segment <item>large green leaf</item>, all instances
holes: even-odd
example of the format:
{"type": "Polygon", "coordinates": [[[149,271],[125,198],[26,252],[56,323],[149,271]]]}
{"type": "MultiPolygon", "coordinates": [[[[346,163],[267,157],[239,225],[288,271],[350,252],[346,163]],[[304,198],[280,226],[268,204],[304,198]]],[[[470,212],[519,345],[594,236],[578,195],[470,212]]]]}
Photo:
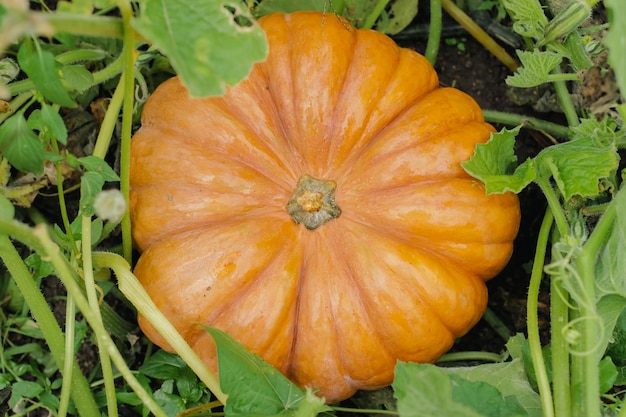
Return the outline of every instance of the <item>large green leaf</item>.
{"type": "Polygon", "coordinates": [[[261,61],[266,57],[268,49],[265,34],[239,2],[224,0],[148,0],[143,3],[140,16],[132,22],[139,33],[151,42],[169,58],[173,67],[192,95],[200,97],[223,94],[227,85],[233,86],[247,76],[254,62],[261,61]]]}
{"type": "Polygon", "coordinates": [[[598,256],[596,266],[596,301],[597,311],[601,318],[604,327],[599,352],[602,353],[611,339],[616,322],[626,307],[626,190],[621,190],[616,196],[611,204],[615,205],[616,217],[608,240],[598,256]]]}
{"type": "Polygon", "coordinates": [[[517,166],[518,159],[514,151],[515,139],[520,130],[521,125],[510,130],[505,128],[498,132],[493,134],[487,143],[476,145],[475,153],[469,160],[462,163],[463,168],[471,175],[484,182],[487,194],[510,192],[518,193],[535,179],[534,161],[529,159],[521,165],[517,166]]]}
{"type": "Polygon", "coordinates": [[[499,389],[491,384],[480,381],[472,381],[458,374],[430,364],[398,363],[396,367],[395,379],[393,385],[395,395],[398,400],[398,411],[401,417],[431,417],[452,416],[475,417],[515,417],[528,416],[529,414],[514,396],[503,396],[499,389]]]}
{"type": "Polygon", "coordinates": [[[593,138],[581,138],[546,148],[535,158],[538,176],[545,178],[552,176],[561,192],[566,200],[575,195],[586,197],[596,196],[599,192],[599,179],[610,177],[618,167],[619,159],[615,142],[603,143],[593,138]]]}
{"type": "Polygon", "coordinates": [[[309,392],[305,392],[290,381],[277,370],[265,362],[258,356],[250,352],[229,335],[218,329],[205,327],[216,343],[217,349],[219,375],[221,388],[228,396],[225,410],[226,416],[235,417],[274,416],[314,416],[321,412],[331,410],[324,403],[323,399],[316,397],[309,392]]]}

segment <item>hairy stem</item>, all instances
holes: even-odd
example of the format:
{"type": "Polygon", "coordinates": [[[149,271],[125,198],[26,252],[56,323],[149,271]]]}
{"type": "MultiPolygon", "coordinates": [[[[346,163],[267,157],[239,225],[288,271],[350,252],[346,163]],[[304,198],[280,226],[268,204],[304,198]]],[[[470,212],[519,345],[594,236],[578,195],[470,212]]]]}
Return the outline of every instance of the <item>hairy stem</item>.
{"type": "Polygon", "coordinates": [[[519,64],[515,59],[488,34],[455,4],[453,0],[441,0],[442,5],[446,12],[462,26],[479,42],[501,62],[513,72],[518,68],[519,64]]]}
{"type": "MultiPolygon", "coordinates": [[[[65,344],[65,358],[74,358],[74,348],[76,309],[72,295],[68,295],[66,299],[65,344]]],[[[58,416],[61,417],[65,417],[67,414],[72,385],[72,361],[68,361],[66,360],[63,366],[63,382],[59,401],[58,416]]]]}
{"type": "MultiPolygon", "coordinates": [[[[557,96],[559,102],[567,120],[569,126],[574,127],[579,125],[580,121],[570,94],[567,85],[567,80],[559,80],[553,82],[557,96]]],[[[553,76],[560,74],[560,71],[557,69],[552,72],[553,76]]]]}
{"type": "Polygon", "coordinates": [[[434,67],[437,57],[441,38],[442,26],[442,9],[441,0],[430,0],[430,20],[429,33],[425,55],[425,56],[434,67]]]}
{"type": "Polygon", "coordinates": [[[599,220],[577,259],[576,264],[581,279],[582,289],[590,303],[581,303],[580,307],[581,325],[581,341],[584,354],[580,356],[581,365],[580,371],[584,377],[584,387],[582,391],[579,407],[582,411],[583,415],[592,417],[600,414],[601,405],[600,400],[600,395],[598,359],[598,342],[600,335],[597,321],[592,318],[598,315],[595,309],[595,261],[598,254],[610,235],[613,229],[616,216],[615,200],[608,206],[604,214],[599,220]]]}
{"type": "MultiPolygon", "coordinates": [[[[124,35],[123,39],[124,45],[123,55],[124,63],[124,91],[122,115],[120,170],[120,190],[128,203],[130,199],[130,144],[132,133],[132,122],[134,103],[134,65],[135,59],[134,40],[134,36],[131,22],[133,17],[133,12],[130,3],[124,0],[118,0],[117,3],[122,15],[123,21],[124,35]]],[[[121,221],[123,255],[128,262],[132,264],[132,246],[131,223],[129,210],[127,210],[121,221]]]]}
{"type": "Polygon", "coordinates": [[[367,17],[362,27],[362,28],[367,29],[371,29],[374,25],[381,14],[389,2],[389,0],[378,0],[373,10],[367,17]]]}
{"type": "Polygon", "coordinates": [[[543,410],[543,417],[554,417],[554,409],[550,384],[545,366],[539,334],[538,315],[538,299],[548,241],[554,218],[551,209],[547,208],[545,215],[540,228],[529,286],[527,305],[527,321],[528,337],[533,367],[535,372],[543,410]]]}
{"type": "MultiPolygon", "coordinates": [[[[93,271],[91,251],[91,216],[82,215],[82,248],[83,270],[86,292],[89,305],[94,314],[94,319],[98,322],[98,326],[104,326],[99,307],[99,303],[93,271]]],[[[107,403],[108,417],[117,417],[118,413],[116,396],[113,373],[110,358],[107,350],[98,339],[98,350],[105,388],[105,392],[107,403]]]]}
{"type": "Polygon", "coordinates": [[[485,120],[491,123],[500,123],[513,126],[519,125],[523,125],[528,128],[545,132],[557,137],[569,139],[571,133],[569,127],[536,118],[518,114],[508,113],[492,110],[483,110],[483,113],[485,120]]]}
{"type": "Polygon", "coordinates": [[[31,12],[33,20],[39,21],[47,25],[52,29],[54,33],[61,32],[69,32],[76,35],[85,35],[112,38],[122,38],[123,34],[123,28],[122,21],[118,18],[114,17],[58,12],[53,13],[39,12],[31,12]]]}
{"type": "MultiPolygon", "coordinates": [[[[570,396],[571,388],[571,384],[569,346],[565,334],[566,326],[570,320],[569,312],[570,300],[567,291],[563,288],[562,281],[553,278],[551,281],[550,300],[551,312],[551,342],[552,372],[555,414],[560,417],[571,417],[571,400],[570,396]]],[[[555,231],[552,241],[558,241],[560,235],[555,231]]],[[[554,259],[560,254],[556,250],[553,255],[554,259]]]]}

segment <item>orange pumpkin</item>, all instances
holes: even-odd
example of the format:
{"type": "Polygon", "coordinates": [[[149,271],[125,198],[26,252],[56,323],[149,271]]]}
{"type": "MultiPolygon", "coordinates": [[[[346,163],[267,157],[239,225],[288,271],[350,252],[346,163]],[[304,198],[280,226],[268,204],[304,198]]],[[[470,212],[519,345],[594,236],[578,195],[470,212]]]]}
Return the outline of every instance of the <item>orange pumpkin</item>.
{"type": "MultiPolygon", "coordinates": [[[[351,396],[356,390],[382,387],[392,382],[395,361],[434,362],[479,320],[487,304],[486,280],[495,276],[507,264],[520,221],[519,203],[515,194],[486,195],[482,184],[469,176],[459,164],[471,156],[476,144],[486,142],[492,131],[474,100],[459,90],[439,87],[435,71],[422,55],[399,47],[388,37],[372,30],[357,30],[331,14],[301,12],[269,15],[260,20],[271,49],[267,61],[255,65],[249,77],[220,98],[192,99],[177,77],[162,84],[144,106],[141,127],[132,140],[131,205],[134,239],[142,254],[134,271],[158,306],[202,358],[215,370],[215,348],[210,337],[197,322],[223,329],[301,386],[315,387],[331,403],[351,396]]],[[[146,335],[163,348],[169,347],[155,329],[140,316],[140,324],[146,335]]]]}

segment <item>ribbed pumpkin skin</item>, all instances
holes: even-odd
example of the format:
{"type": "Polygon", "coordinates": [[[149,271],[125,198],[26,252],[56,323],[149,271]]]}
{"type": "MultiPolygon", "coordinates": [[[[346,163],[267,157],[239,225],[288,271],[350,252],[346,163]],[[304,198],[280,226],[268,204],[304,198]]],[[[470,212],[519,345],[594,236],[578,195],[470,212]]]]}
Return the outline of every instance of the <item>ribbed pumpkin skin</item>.
{"type": "MultiPolygon", "coordinates": [[[[374,389],[391,383],[396,361],[434,362],[479,320],[488,301],[485,281],[498,273],[508,261],[519,224],[519,201],[514,194],[486,196],[482,184],[468,176],[459,164],[471,156],[476,144],[486,142],[493,128],[484,122],[479,106],[468,95],[451,88],[439,88],[436,74],[425,58],[415,52],[397,47],[391,39],[374,31],[353,29],[329,13],[272,14],[260,20],[270,44],[269,59],[253,68],[249,78],[218,98],[192,99],[176,77],[164,83],[152,95],[143,109],[142,126],[131,142],[131,211],[134,240],[142,253],[134,272],[162,311],[209,366],[215,369],[215,351],[211,338],[197,323],[221,328],[301,386],[317,387],[329,403],[349,397],[358,389],[374,389]],[[302,174],[337,181],[335,198],[342,215],[312,231],[295,222],[286,211],[286,206],[302,174]]],[[[167,342],[140,316],[140,327],[153,342],[167,349],[167,342]]]]}

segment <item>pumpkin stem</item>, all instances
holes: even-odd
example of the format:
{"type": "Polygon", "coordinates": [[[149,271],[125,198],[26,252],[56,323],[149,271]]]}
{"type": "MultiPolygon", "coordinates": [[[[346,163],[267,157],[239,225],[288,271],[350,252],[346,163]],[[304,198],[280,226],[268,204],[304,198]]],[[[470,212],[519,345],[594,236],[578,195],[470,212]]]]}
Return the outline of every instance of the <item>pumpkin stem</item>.
{"type": "Polygon", "coordinates": [[[341,214],[341,209],[335,204],[335,192],[337,184],[334,180],[320,180],[305,174],[301,176],[295,190],[287,204],[286,210],[297,224],[302,223],[307,229],[312,230],[337,217],[341,214]]]}

